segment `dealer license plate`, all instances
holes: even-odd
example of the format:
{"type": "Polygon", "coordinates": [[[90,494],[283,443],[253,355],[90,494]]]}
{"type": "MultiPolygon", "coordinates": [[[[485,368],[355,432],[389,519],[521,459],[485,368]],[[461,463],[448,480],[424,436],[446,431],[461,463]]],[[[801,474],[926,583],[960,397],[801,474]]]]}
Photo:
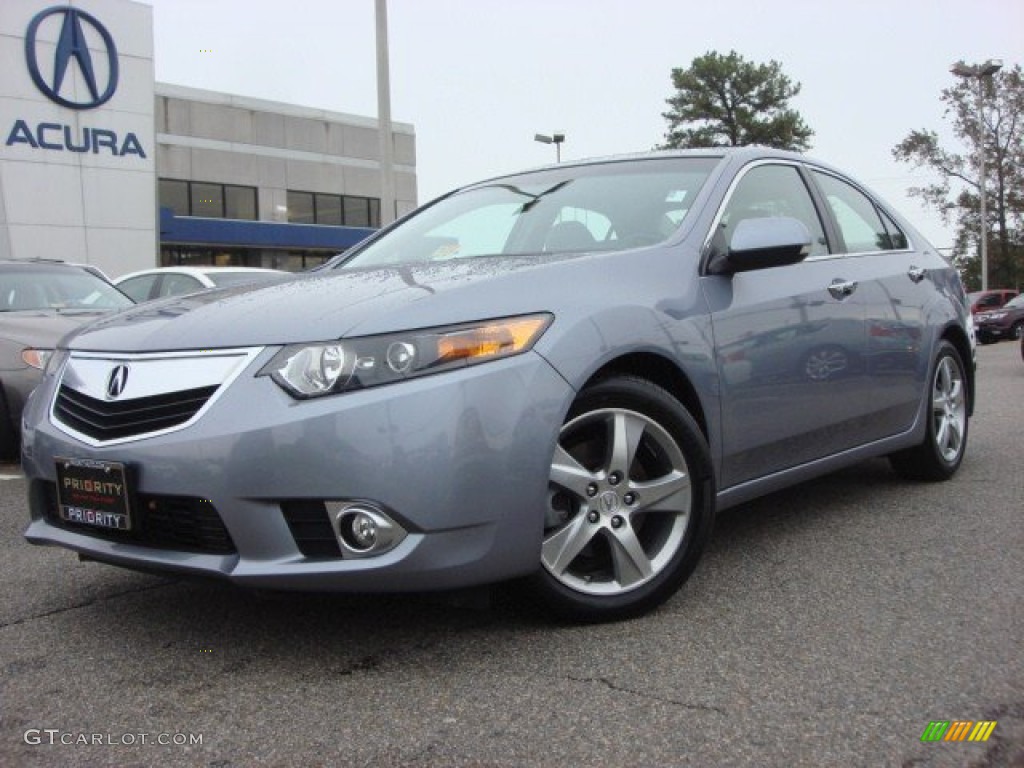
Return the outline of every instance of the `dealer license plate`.
{"type": "Polygon", "coordinates": [[[132,529],[132,523],[128,489],[124,464],[97,460],[56,458],[58,502],[60,517],[65,521],[108,529],[128,531],[132,529]]]}

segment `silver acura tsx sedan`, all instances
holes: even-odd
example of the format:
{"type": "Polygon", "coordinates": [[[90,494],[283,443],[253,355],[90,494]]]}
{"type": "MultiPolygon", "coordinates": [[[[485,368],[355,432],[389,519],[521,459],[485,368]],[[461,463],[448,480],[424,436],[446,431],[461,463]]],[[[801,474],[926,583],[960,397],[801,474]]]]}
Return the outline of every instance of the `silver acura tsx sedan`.
{"type": "Polygon", "coordinates": [[[30,484],[29,542],[67,547],[93,560],[138,569],[220,577],[240,585],[272,589],[372,591],[439,589],[514,580],[557,614],[579,620],[619,619],[646,612],[672,595],[693,570],[712,530],[715,511],[870,457],[888,456],[895,471],[911,479],[944,480],[954,475],[965,453],[974,388],[974,343],[964,291],[956,271],[897,213],[834,168],[791,153],[750,148],[651,154],[561,165],[469,185],[436,200],[310,275],[267,286],[249,286],[153,302],[99,321],[74,336],[51,359],[23,419],[23,462],[30,484]]]}

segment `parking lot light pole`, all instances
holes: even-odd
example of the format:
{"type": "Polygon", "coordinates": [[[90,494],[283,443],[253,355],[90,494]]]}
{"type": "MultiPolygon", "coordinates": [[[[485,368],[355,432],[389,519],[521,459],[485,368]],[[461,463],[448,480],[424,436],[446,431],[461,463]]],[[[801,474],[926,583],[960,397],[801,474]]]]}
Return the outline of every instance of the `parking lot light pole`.
{"type": "Polygon", "coordinates": [[[539,134],[535,134],[534,140],[546,144],[554,144],[556,149],[556,162],[561,163],[560,148],[561,144],[565,141],[565,132],[555,132],[551,135],[539,134]]]}
{"type": "Polygon", "coordinates": [[[978,83],[976,99],[977,104],[978,136],[979,191],[981,282],[981,290],[988,290],[988,269],[986,177],[985,128],[983,109],[985,83],[984,78],[992,76],[1002,68],[1002,60],[990,59],[981,64],[968,65],[962,61],[955,62],[950,69],[951,73],[960,77],[977,79],[978,83]]]}
{"type": "Polygon", "coordinates": [[[390,83],[387,26],[387,0],[375,0],[376,60],[378,111],[378,124],[380,148],[380,180],[381,184],[380,225],[385,226],[393,222],[396,215],[396,194],[394,174],[394,154],[390,97],[390,83]]]}

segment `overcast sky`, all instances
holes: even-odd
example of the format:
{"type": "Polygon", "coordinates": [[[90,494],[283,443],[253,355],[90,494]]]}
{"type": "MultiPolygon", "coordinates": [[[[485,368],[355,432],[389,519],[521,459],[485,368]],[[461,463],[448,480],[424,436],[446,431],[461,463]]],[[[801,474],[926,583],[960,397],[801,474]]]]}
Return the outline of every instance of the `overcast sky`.
{"type": "MultiPolygon", "coordinates": [[[[810,154],[839,166],[870,186],[920,226],[938,248],[951,245],[952,235],[904,191],[928,177],[892,160],[891,149],[913,129],[932,128],[951,138],[938,95],[954,81],[948,67],[959,58],[971,63],[1001,57],[1007,66],[1024,62],[1024,0],[509,0],[388,0],[392,117],[415,126],[420,203],[461,184],[554,161],[554,147],[533,141],[534,133],[566,132],[563,160],[649,150],[664,139],[666,99],[672,94],[670,71],[709,51],[734,51],[757,63],[775,59],[803,90],[793,102],[815,133],[810,154]]],[[[143,0],[154,7],[156,80],[360,115],[377,116],[373,0],[143,0]]]]}

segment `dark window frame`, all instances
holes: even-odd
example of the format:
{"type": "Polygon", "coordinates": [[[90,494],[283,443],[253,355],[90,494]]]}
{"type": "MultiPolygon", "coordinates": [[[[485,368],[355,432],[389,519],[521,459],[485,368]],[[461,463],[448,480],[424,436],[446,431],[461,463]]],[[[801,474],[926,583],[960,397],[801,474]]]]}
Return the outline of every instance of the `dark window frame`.
{"type": "MultiPolygon", "coordinates": [[[[377,228],[381,227],[380,212],[380,199],[371,197],[315,192],[304,190],[287,189],[285,195],[299,195],[310,196],[313,218],[312,224],[331,226],[343,226],[377,228]],[[329,201],[332,205],[331,210],[336,211],[340,207],[341,217],[341,224],[334,221],[325,221],[327,215],[321,216],[321,202],[325,203],[329,201]],[[349,215],[349,206],[354,203],[361,205],[365,211],[365,220],[353,221],[353,217],[349,215]]],[[[291,218],[291,207],[289,204],[288,223],[311,223],[304,221],[296,221],[291,218]]]]}
{"type": "MultiPolygon", "coordinates": [[[[158,191],[160,183],[184,184],[188,209],[186,213],[176,215],[196,217],[193,201],[193,185],[200,185],[218,187],[220,192],[220,216],[201,216],[205,218],[215,218],[248,221],[259,221],[259,187],[198,180],[179,179],[164,177],[158,177],[158,191]],[[251,192],[253,218],[227,217],[228,199],[228,189],[235,191],[242,190],[251,192]]],[[[159,203],[163,205],[162,198],[159,203]]]]}

